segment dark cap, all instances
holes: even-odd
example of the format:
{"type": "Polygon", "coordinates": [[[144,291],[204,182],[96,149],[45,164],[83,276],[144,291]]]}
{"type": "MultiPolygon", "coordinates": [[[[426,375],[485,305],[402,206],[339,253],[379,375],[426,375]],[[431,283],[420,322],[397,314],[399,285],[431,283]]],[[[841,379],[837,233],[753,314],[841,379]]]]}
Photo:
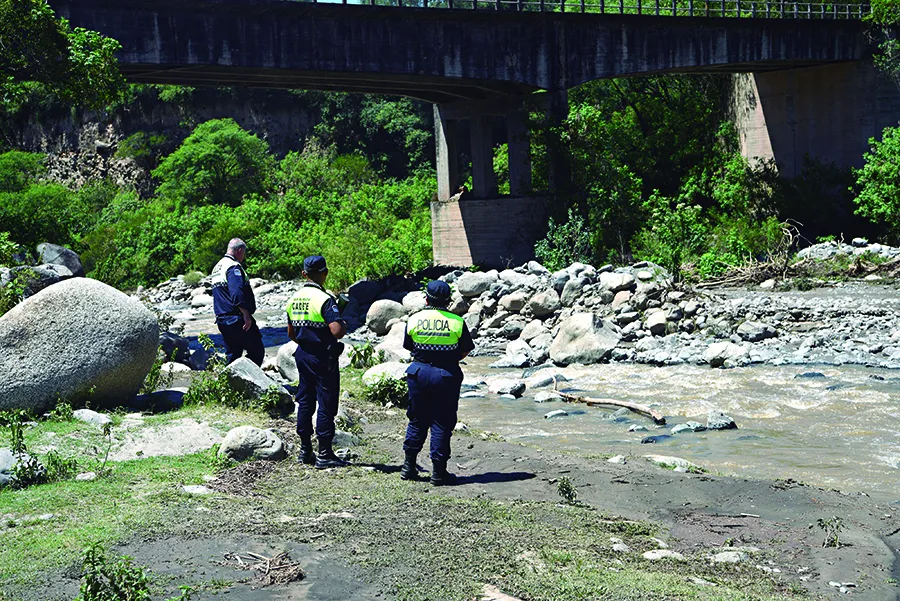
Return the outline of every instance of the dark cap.
{"type": "Polygon", "coordinates": [[[321,273],[327,270],[326,262],[324,257],[317,255],[313,256],[310,256],[304,259],[303,266],[303,271],[309,274],[321,273]]]}
{"type": "Polygon", "coordinates": [[[449,285],[445,282],[439,280],[435,280],[428,283],[426,287],[426,296],[432,303],[439,304],[445,304],[451,299],[451,290],[449,285]]]}

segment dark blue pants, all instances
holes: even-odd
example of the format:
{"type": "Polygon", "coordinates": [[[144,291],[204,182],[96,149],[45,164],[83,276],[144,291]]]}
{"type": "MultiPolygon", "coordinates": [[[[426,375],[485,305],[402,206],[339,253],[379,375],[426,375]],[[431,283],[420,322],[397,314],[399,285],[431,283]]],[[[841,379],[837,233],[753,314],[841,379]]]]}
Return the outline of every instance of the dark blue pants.
{"type": "Polygon", "coordinates": [[[324,442],[329,443],[333,440],[335,433],[334,420],[338,410],[340,383],[340,375],[337,357],[329,358],[321,358],[297,348],[294,355],[299,374],[299,383],[295,399],[298,403],[297,422],[297,433],[302,437],[311,437],[313,432],[312,415],[316,412],[316,425],[315,429],[320,445],[324,442]]]}
{"type": "Polygon", "coordinates": [[[241,357],[245,351],[249,359],[259,366],[263,363],[265,351],[260,331],[255,320],[248,331],[243,332],[243,319],[234,324],[228,325],[218,324],[218,329],[222,335],[226,351],[226,362],[229,364],[241,357]]]}
{"type": "Polygon", "coordinates": [[[446,462],[451,456],[450,440],[457,422],[458,401],[463,375],[458,366],[451,370],[435,367],[428,364],[415,362],[407,369],[407,380],[409,395],[409,404],[407,415],[409,420],[403,450],[417,452],[421,451],[429,431],[431,431],[430,456],[433,461],[446,462]]]}

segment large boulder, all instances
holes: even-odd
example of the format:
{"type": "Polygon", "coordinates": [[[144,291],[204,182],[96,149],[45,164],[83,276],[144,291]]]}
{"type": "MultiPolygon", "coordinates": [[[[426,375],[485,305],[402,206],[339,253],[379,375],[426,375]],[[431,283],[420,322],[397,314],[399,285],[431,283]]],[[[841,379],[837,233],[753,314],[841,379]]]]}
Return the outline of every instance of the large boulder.
{"type": "Polygon", "coordinates": [[[457,289],[462,296],[468,298],[476,297],[490,289],[491,285],[498,281],[498,275],[496,271],[488,272],[467,272],[460,276],[456,282],[457,289]]]}
{"type": "Polygon", "coordinates": [[[236,461],[251,460],[280,460],[285,458],[286,454],[283,441],[276,433],[269,429],[262,429],[246,425],[234,428],[227,433],[219,448],[218,453],[219,457],[227,457],[236,461]]]}
{"type": "Polygon", "coordinates": [[[702,359],[708,363],[711,367],[723,367],[727,361],[732,365],[743,365],[748,361],[749,349],[741,345],[735,344],[729,341],[719,341],[709,345],[702,355],[702,359]]]}
{"type": "Polygon", "coordinates": [[[386,361],[410,361],[412,353],[403,347],[404,337],[405,339],[406,324],[402,322],[398,322],[393,325],[388,333],[376,347],[376,351],[382,351],[386,361]]]}
{"type": "Polygon", "coordinates": [[[394,361],[396,362],[388,362],[377,365],[367,370],[362,377],[362,381],[365,386],[370,386],[383,378],[387,378],[406,381],[406,370],[410,365],[394,361]]]}
{"type": "Polygon", "coordinates": [[[528,302],[528,307],[534,316],[539,318],[551,315],[555,312],[560,309],[560,297],[554,289],[550,288],[533,296],[528,302]]]}
{"type": "Polygon", "coordinates": [[[517,313],[525,307],[528,297],[526,293],[522,291],[518,291],[504,296],[499,299],[499,305],[502,310],[512,313],[517,313]]]}
{"type": "Polygon", "coordinates": [[[611,272],[605,272],[600,274],[599,280],[600,288],[614,293],[631,288],[635,283],[635,278],[631,274],[611,272]]]}
{"type": "Polygon", "coordinates": [[[611,322],[591,313],[580,313],[572,316],[562,323],[557,334],[550,347],[550,358],[554,363],[564,365],[575,363],[589,364],[596,363],[608,358],[620,340],[620,330],[611,322]]]}
{"type": "Polygon", "coordinates": [[[561,301],[562,305],[568,307],[572,306],[582,293],[582,290],[585,285],[589,284],[589,280],[585,278],[576,278],[569,280],[564,284],[561,295],[561,301]]]}
{"type": "Polygon", "coordinates": [[[777,330],[771,326],[765,323],[750,321],[745,321],[738,326],[737,331],[738,336],[743,340],[750,342],[757,342],[769,338],[777,337],[777,330]]]}
{"type": "Polygon", "coordinates": [[[424,309],[426,306],[426,297],[424,291],[412,291],[405,295],[402,300],[402,304],[410,313],[424,309]]]}
{"type": "Polygon", "coordinates": [[[66,266],[75,277],[85,277],[85,271],[78,254],[71,250],[58,245],[47,243],[38,244],[37,249],[40,263],[66,266]]]}
{"type": "Polygon", "coordinates": [[[274,388],[277,392],[279,399],[278,406],[279,410],[285,410],[293,406],[293,399],[289,392],[263,372],[261,368],[248,358],[242,357],[228,365],[224,371],[231,387],[253,400],[259,399],[270,389],[274,388]]]}
{"type": "Polygon", "coordinates": [[[25,409],[42,412],[54,406],[58,399],[89,399],[93,406],[120,404],[127,401],[137,393],[157,355],[159,331],[156,316],[138,301],[101,282],[83,277],[61,282],[42,291],[16,306],[0,319],[0,410],[25,409]]]}
{"type": "Polygon", "coordinates": [[[366,316],[366,325],[370,330],[379,335],[387,334],[389,330],[388,322],[394,319],[399,319],[406,316],[409,312],[408,308],[398,302],[386,299],[382,299],[373,303],[369,309],[366,316]]]}
{"type": "Polygon", "coordinates": [[[299,374],[294,355],[298,347],[297,343],[293,341],[289,341],[280,347],[276,356],[276,367],[278,372],[289,382],[295,382],[299,380],[299,374]]]}

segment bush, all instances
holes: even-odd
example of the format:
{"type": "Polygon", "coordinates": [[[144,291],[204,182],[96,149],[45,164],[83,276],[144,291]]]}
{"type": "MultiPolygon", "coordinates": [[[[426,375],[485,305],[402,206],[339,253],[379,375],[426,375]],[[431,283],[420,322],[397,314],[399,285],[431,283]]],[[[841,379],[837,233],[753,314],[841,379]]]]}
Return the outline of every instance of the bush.
{"type": "Polygon", "coordinates": [[[387,407],[392,406],[398,407],[405,410],[408,406],[408,391],[406,382],[398,379],[382,374],[380,378],[371,384],[365,387],[363,393],[363,398],[368,402],[387,407]]]}
{"type": "Polygon", "coordinates": [[[9,232],[0,231],[0,266],[10,266],[14,264],[13,255],[18,252],[19,246],[11,240],[9,232]]]}
{"type": "Polygon", "coordinates": [[[568,218],[565,222],[557,223],[551,216],[547,235],[535,244],[535,254],[538,260],[549,269],[555,271],[566,267],[577,261],[587,263],[592,262],[591,241],[591,235],[584,219],[570,208],[568,212],[568,218]]]}
{"type": "Polygon", "coordinates": [[[862,168],[854,171],[859,192],[855,200],[857,207],[857,213],[877,223],[887,226],[894,237],[900,237],[900,127],[887,127],[880,142],[873,138],[869,140],[870,151],[864,155],[865,163],[862,168]]]}
{"type": "Polygon", "coordinates": [[[197,271],[190,271],[184,275],[183,279],[185,284],[190,285],[188,286],[196,287],[205,276],[203,272],[197,271]]]}
{"type": "MultiPolygon", "coordinates": [[[[151,577],[146,568],[133,564],[133,558],[126,556],[108,558],[100,543],[94,543],[84,550],[82,558],[82,569],[80,594],[76,601],[150,601],[151,577]]],[[[182,587],[182,595],[168,601],[190,601],[193,590],[189,587],[182,587]]]]}

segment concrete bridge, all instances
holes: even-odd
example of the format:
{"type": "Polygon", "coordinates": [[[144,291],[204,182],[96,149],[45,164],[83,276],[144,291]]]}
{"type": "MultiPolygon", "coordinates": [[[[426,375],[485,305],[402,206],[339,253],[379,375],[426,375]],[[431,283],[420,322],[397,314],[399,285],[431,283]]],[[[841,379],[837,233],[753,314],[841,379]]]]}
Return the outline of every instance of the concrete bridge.
{"type": "MultiPolygon", "coordinates": [[[[567,114],[566,90],[592,80],[655,73],[753,73],[739,88],[745,99],[735,105],[749,154],[758,149],[774,155],[777,144],[760,139],[772,127],[746,107],[768,103],[789,104],[793,113],[826,98],[841,98],[857,83],[832,77],[842,65],[864,64],[870,55],[860,4],[818,4],[745,0],[627,0],[532,0],[430,0],[413,0],[425,6],[378,6],[388,0],[369,0],[365,5],[267,0],[50,0],[51,6],[77,26],[97,30],[121,41],[120,65],[128,79],[135,82],[199,86],[245,86],[312,89],[403,95],[435,103],[438,183],[438,202],[433,204],[435,258],[438,262],[496,264],[504,257],[516,262],[529,254],[545,220],[547,197],[533,194],[528,140],[522,114],[537,101],[558,120],[567,114]],[[492,160],[497,118],[506,120],[512,198],[497,199],[492,160]],[[469,201],[448,202],[460,186],[460,155],[471,161],[473,185],[469,201]],[[791,91],[783,73],[812,73],[818,76],[804,79],[804,90],[791,91]],[[781,77],[780,87],[761,98],[756,78],[781,77]]],[[[834,145],[827,128],[864,143],[877,127],[859,131],[866,119],[840,102],[829,102],[830,113],[817,116],[805,147],[817,153],[834,145]]],[[[557,160],[550,183],[567,181],[564,162],[557,160]]],[[[858,104],[870,113],[885,95],[858,104]]],[[[798,151],[795,131],[792,137],[793,165],[798,151]]],[[[896,122],[900,105],[887,111],[896,122]]],[[[848,156],[863,151],[857,142],[848,156]]],[[[411,0],[389,0],[403,5],[411,0]]]]}

